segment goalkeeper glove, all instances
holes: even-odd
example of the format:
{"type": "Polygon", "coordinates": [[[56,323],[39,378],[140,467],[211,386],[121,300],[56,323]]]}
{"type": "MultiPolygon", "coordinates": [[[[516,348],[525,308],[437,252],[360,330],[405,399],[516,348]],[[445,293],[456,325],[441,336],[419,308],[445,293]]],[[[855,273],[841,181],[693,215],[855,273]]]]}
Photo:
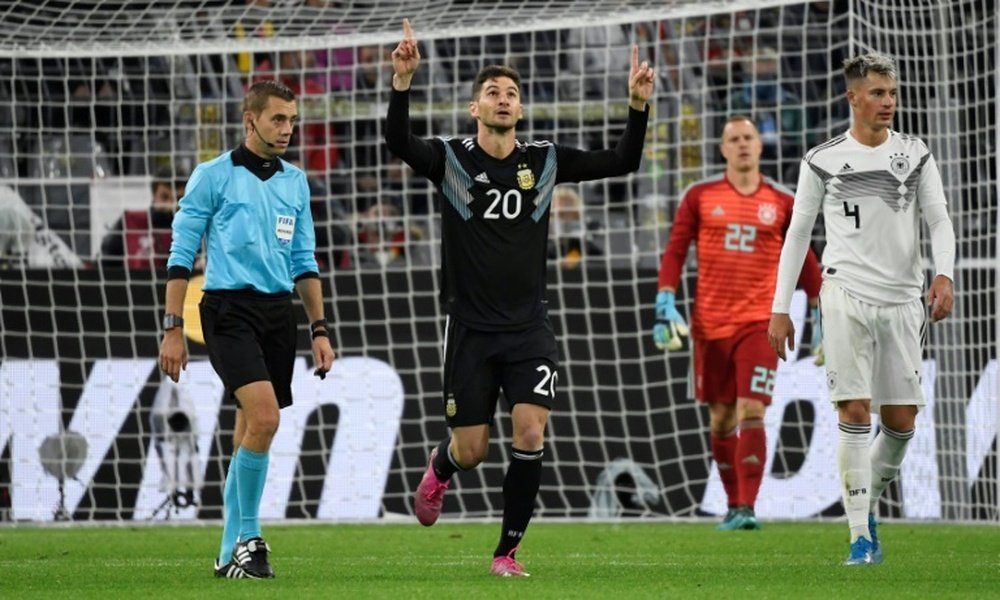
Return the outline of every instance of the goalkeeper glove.
{"type": "Polygon", "coordinates": [[[814,305],[809,311],[810,318],[812,322],[812,333],[810,347],[811,353],[814,357],[814,364],[821,367],[825,362],[825,357],[822,345],[822,330],[819,307],[814,305]]]}
{"type": "Polygon", "coordinates": [[[656,347],[661,350],[668,351],[677,350],[682,347],[681,337],[689,335],[688,325],[675,306],[675,293],[666,291],[662,291],[657,294],[656,301],[656,322],[653,329],[653,337],[656,347]]]}

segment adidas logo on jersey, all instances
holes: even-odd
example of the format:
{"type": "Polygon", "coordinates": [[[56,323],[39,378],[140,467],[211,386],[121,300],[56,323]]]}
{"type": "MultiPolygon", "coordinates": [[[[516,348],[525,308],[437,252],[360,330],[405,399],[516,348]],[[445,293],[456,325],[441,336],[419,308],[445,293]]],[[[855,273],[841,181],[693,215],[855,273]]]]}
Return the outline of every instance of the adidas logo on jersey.
{"type": "Polygon", "coordinates": [[[721,206],[722,205],[717,205],[713,210],[711,214],[716,217],[725,215],[725,212],[721,206]]]}
{"type": "Polygon", "coordinates": [[[490,182],[489,178],[485,172],[482,172],[473,179],[477,182],[485,184],[489,184],[490,182]]]}
{"type": "Polygon", "coordinates": [[[847,163],[845,163],[842,167],[839,173],[845,173],[852,172],[854,169],[847,163]]]}

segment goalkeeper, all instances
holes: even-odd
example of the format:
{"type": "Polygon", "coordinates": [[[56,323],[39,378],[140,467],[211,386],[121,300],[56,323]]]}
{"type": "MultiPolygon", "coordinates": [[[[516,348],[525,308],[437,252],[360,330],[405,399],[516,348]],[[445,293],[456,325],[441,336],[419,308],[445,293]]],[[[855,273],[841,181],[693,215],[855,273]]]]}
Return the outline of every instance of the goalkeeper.
{"type": "MultiPolygon", "coordinates": [[[[793,194],[760,173],[761,138],[753,122],[743,116],[733,116],[724,125],[720,149],[726,163],[726,172],[692,184],[683,195],[661,263],[653,338],[659,350],[678,350],[689,328],[676,307],[675,294],[691,241],[695,241],[698,260],[697,291],[691,329],[695,399],[709,405],[711,450],[727,496],[728,510],[719,530],[760,529],[754,509],[766,462],[765,409],[771,403],[777,360],[768,343],[767,332],[779,255],[792,212],[793,194]]],[[[820,327],[815,317],[821,277],[817,258],[809,251],[800,281],[807,293],[813,319],[812,352],[819,353],[820,327]]]]}

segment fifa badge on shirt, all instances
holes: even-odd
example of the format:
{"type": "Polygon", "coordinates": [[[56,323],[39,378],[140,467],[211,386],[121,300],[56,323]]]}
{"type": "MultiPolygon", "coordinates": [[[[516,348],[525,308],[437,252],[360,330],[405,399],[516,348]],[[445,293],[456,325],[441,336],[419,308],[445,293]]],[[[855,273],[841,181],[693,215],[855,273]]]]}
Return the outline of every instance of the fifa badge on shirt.
{"type": "Polygon", "coordinates": [[[276,226],[275,232],[279,242],[283,245],[286,245],[290,243],[293,237],[295,222],[295,217],[289,216],[277,215],[276,226]]]}
{"type": "Polygon", "coordinates": [[[446,404],[446,415],[449,417],[454,417],[457,413],[457,406],[455,400],[453,396],[449,395],[446,404]]]}
{"type": "Polygon", "coordinates": [[[524,190],[532,189],[535,185],[535,178],[533,173],[527,165],[522,163],[518,165],[518,170],[516,174],[519,187],[524,190]]]}

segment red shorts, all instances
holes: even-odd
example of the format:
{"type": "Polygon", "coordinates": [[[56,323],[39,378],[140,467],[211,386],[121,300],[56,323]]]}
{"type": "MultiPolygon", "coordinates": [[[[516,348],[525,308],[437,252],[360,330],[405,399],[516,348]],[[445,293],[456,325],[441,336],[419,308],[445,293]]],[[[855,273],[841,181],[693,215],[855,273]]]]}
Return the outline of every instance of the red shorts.
{"type": "Polygon", "coordinates": [[[760,401],[767,405],[771,403],[778,357],[768,344],[767,335],[768,321],[748,323],[730,337],[712,340],[695,339],[694,344],[694,397],[700,402],[732,404],[739,398],[746,398],[760,401]]]}

